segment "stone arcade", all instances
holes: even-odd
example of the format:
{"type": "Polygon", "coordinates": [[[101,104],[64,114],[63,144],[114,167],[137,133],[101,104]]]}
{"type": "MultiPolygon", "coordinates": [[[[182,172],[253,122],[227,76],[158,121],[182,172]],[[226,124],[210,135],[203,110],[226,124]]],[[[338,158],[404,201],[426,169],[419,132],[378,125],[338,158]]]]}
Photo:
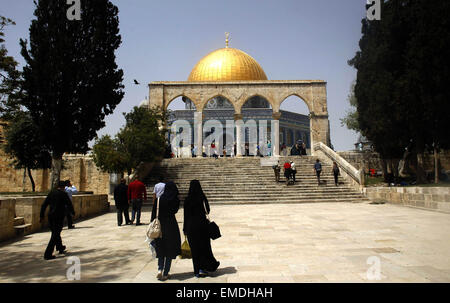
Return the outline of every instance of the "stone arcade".
{"type": "MultiPolygon", "coordinates": [[[[299,139],[304,139],[309,147],[320,141],[330,147],[330,133],[327,104],[326,82],[322,80],[267,80],[265,73],[258,63],[252,57],[240,50],[228,47],[228,42],[226,47],[212,52],[200,60],[192,71],[187,81],[158,81],[149,83],[149,100],[140,105],[151,106],[158,106],[166,110],[171,102],[178,97],[183,97],[186,107],[191,109],[192,116],[187,119],[192,121],[194,116],[196,123],[193,127],[195,136],[194,146],[203,146],[204,135],[203,130],[204,122],[209,115],[205,115],[210,107],[209,103],[212,99],[216,103],[221,103],[221,108],[233,112],[236,137],[236,156],[242,156],[248,139],[242,127],[248,111],[246,108],[251,108],[256,112],[265,113],[268,117],[270,128],[274,156],[280,155],[280,143],[292,143],[299,139]],[[280,132],[280,120],[289,114],[300,115],[279,110],[282,103],[286,98],[294,95],[302,99],[306,104],[309,110],[309,125],[290,132],[289,141],[285,132],[280,132]],[[310,131],[307,137],[301,135],[301,129],[310,131]],[[256,105],[248,107],[248,101],[256,105]]],[[[201,156],[203,148],[196,148],[196,156],[201,156]]]]}

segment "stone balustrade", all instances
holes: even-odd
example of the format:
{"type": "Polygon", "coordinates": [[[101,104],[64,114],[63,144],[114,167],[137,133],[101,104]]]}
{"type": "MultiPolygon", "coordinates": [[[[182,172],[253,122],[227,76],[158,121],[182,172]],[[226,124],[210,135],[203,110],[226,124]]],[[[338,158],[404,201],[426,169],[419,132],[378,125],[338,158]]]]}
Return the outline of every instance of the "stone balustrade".
{"type": "Polygon", "coordinates": [[[341,177],[346,177],[350,180],[352,185],[359,190],[362,191],[364,184],[364,173],[362,169],[358,170],[348,162],[342,157],[327,146],[321,142],[319,142],[314,144],[313,148],[314,156],[318,156],[329,164],[332,164],[332,162],[336,162],[340,170],[341,177]]]}

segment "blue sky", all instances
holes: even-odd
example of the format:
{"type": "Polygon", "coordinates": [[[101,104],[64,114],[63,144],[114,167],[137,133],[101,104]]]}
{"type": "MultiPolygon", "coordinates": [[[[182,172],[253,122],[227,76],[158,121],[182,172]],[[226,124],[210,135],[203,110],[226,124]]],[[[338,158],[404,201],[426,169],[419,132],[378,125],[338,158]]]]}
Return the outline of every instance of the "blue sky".
{"type": "MultiPolygon", "coordinates": [[[[123,42],[117,53],[117,63],[124,71],[125,96],[112,115],[106,117],[106,127],[98,132],[99,136],[103,134],[114,134],[124,125],[123,112],[128,112],[148,95],[147,83],[154,81],[185,81],[191,70],[200,59],[211,51],[225,46],[225,32],[231,32],[230,47],[241,49],[257,60],[270,80],[289,80],[318,79],[327,81],[328,106],[332,143],[336,150],[351,150],[357,139],[357,134],[340,125],[340,120],[349,108],[347,99],[351,83],[356,78],[356,71],[346,64],[353,57],[358,48],[358,43],[361,36],[361,20],[365,15],[365,0],[189,0],[112,0],[119,7],[120,29],[123,42]],[[133,85],[133,79],[137,79],[142,85],[133,85]]],[[[29,38],[28,28],[33,17],[34,5],[32,0],[0,0],[1,14],[14,20],[17,24],[6,29],[6,46],[10,54],[23,64],[19,48],[19,38],[29,38]]],[[[308,114],[306,106],[300,99],[289,99],[283,103],[282,109],[308,114]]]]}

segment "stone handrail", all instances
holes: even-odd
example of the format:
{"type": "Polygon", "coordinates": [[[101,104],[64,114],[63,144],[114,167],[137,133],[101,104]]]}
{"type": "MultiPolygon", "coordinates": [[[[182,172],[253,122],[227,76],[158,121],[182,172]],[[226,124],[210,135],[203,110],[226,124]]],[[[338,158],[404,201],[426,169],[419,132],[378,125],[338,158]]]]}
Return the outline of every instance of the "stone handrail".
{"type": "Polygon", "coordinates": [[[323,142],[319,142],[314,144],[314,151],[320,151],[327,157],[333,161],[336,162],[340,169],[342,170],[349,176],[358,184],[361,186],[364,186],[364,174],[362,170],[359,170],[354,167],[342,157],[327,146],[323,142]]]}

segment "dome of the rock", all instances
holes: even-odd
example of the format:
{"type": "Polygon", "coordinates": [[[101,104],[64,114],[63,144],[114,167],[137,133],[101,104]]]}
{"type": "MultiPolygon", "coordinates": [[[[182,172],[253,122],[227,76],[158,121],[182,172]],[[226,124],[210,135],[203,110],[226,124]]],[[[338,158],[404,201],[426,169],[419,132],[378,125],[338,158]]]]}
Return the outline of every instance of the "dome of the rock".
{"type": "Polygon", "coordinates": [[[267,80],[267,77],[264,71],[254,58],[242,51],[234,48],[223,48],[214,51],[205,56],[198,62],[189,75],[188,81],[234,81],[257,80],[267,80]]]}

